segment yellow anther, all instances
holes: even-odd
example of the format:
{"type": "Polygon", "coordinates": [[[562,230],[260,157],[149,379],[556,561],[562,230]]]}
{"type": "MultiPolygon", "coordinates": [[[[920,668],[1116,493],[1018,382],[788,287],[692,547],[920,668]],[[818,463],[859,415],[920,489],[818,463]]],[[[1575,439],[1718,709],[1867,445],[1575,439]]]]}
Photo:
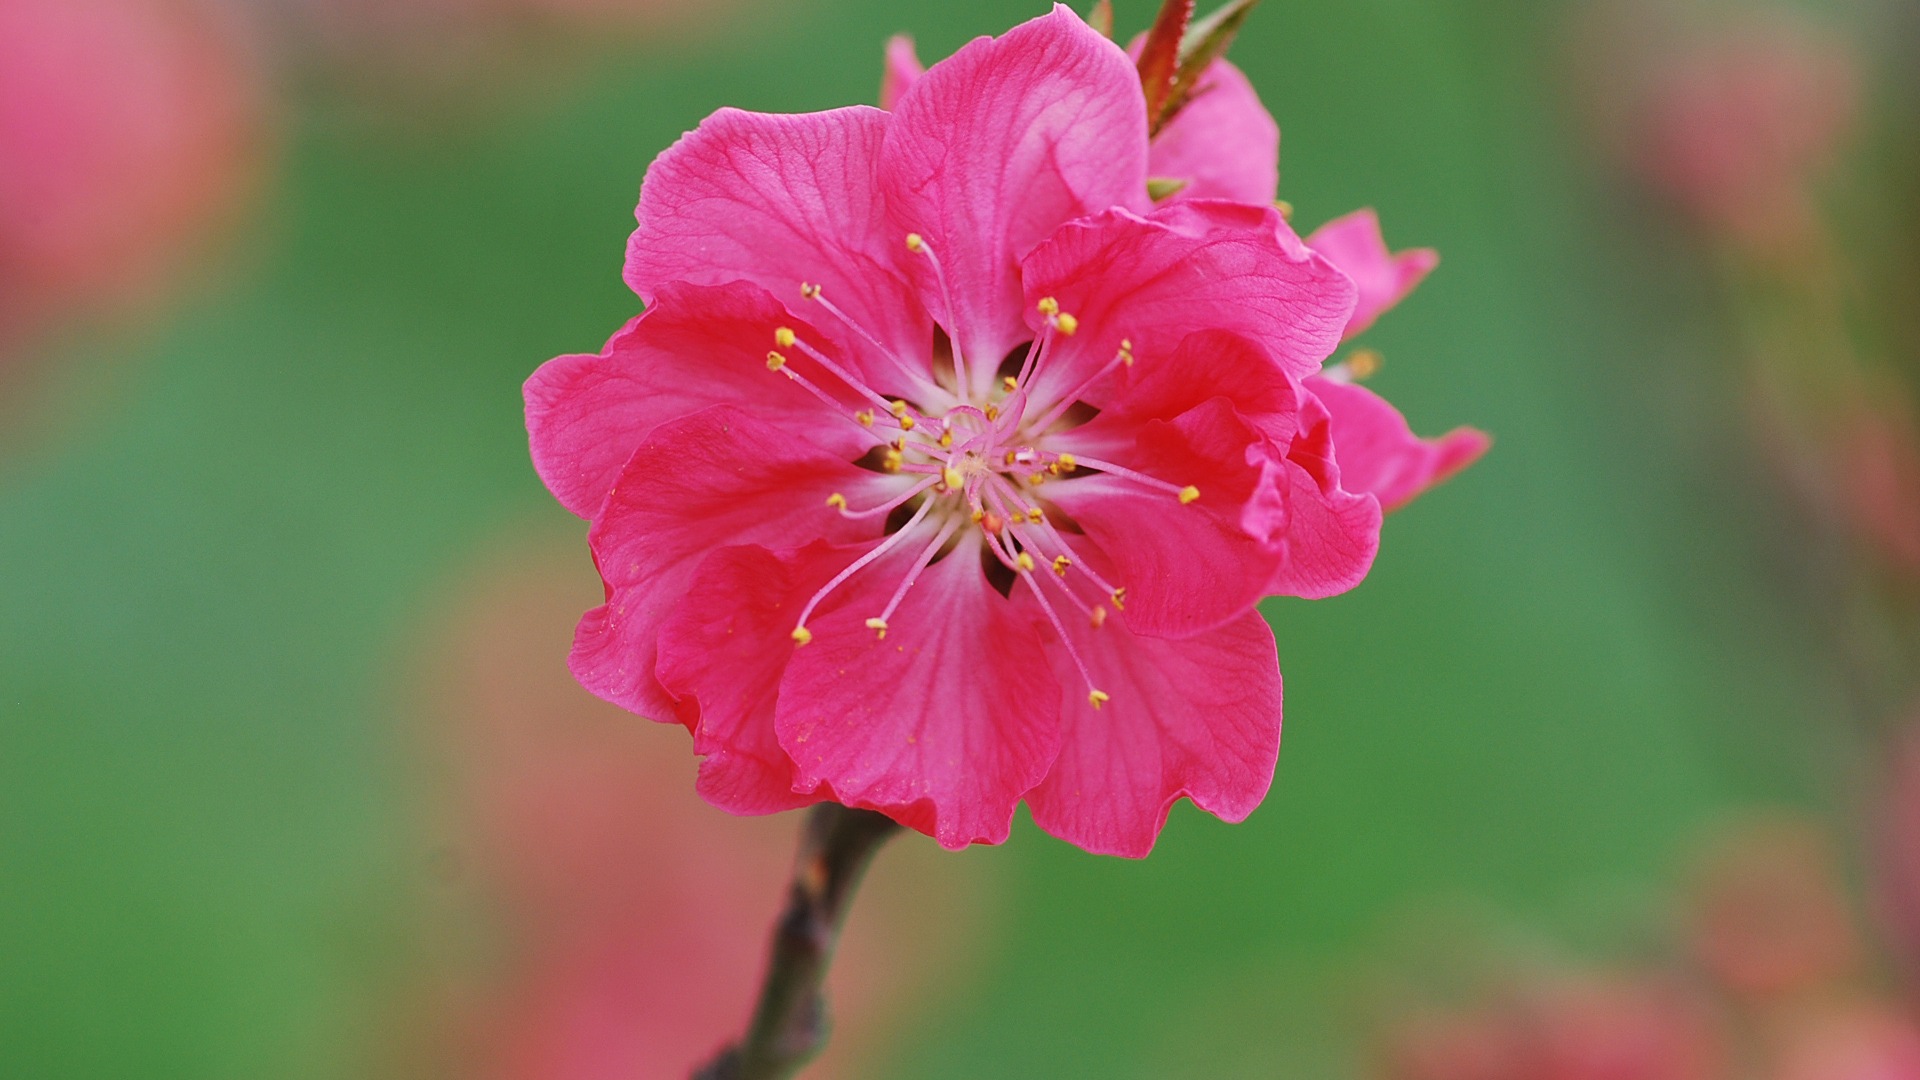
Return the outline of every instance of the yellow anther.
{"type": "Polygon", "coordinates": [[[891,448],[895,451],[904,453],[906,446],[906,439],[903,437],[896,437],[890,444],[891,448]]]}
{"type": "Polygon", "coordinates": [[[1078,319],[1070,313],[1062,312],[1054,320],[1057,328],[1062,335],[1070,337],[1077,333],[1078,319]]]}
{"type": "Polygon", "coordinates": [[[1276,200],[1274,205],[1284,219],[1290,221],[1295,211],[1294,205],[1285,200],[1276,200]]]}
{"type": "Polygon", "coordinates": [[[1096,630],[1102,627],[1107,618],[1107,608],[1103,605],[1095,605],[1090,614],[1090,624],[1096,630]]]}
{"type": "Polygon", "coordinates": [[[901,451],[889,448],[883,456],[882,467],[885,472],[892,473],[898,472],[903,464],[904,456],[901,451]]]}
{"type": "Polygon", "coordinates": [[[874,630],[880,639],[884,639],[889,626],[886,621],[880,618],[874,618],[870,618],[865,621],[867,628],[874,630]]]}
{"type": "Polygon", "coordinates": [[[1023,551],[1017,556],[1016,563],[1021,572],[1030,572],[1034,570],[1036,565],[1035,561],[1028,552],[1023,551]]]}
{"type": "Polygon", "coordinates": [[[1002,379],[1002,385],[1009,394],[1018,390],[1018,381],[1016,377],[1012,376],[1004,376],[1002,379]]]}
{"type": "Polygon", "coordinates": [[[872,410],[861,410],[855,414],[856,421],[865,427],[872,427],[875,420],[875,415],[872,410]]]}
{"type": "Polygon", "coordinates": [[[1126,591],[1123,586],[1114,590],[1110,598],[1116,610],[1124,611],[1126,591]]]}
{"type": "Polygon", "coordinates": [[[942,472],[942,481],[950,491],[958,491],[963,485],[963,477],[959,470],[951,467],[945,467],[942,472]]]}
{"type": "Polygon", "coordinates": [[[1043,472],[1036,472],[1029,475],[1027,479],[1030,486],[1037,487],[1045,483],[1047,474],[1043,472]]]}
{"type": "Polygon", "coordinates": [[[1047,465],[1047,472],[1051,475],[1059,475],[1062,471],[1058,461],[1047,465]]]}
{"type": "Polygon", "coordinates": [[[1183,488],[1178,494],[1179,501],[1184,505],[1191,504],[1200,498],[1200,490],[1195,486],[1190,485],[1183,488]]]}
{"type": "Polygon", "coordinates": [[[1064,555],[1060,555],[1055,558],[1052,563],[1052,568],[1056,574],[1064,577],[1068,569],[1071,565],[1070,559],[1064,555]]]}
{"type": "Polygon", "coordinates": [[[971,515],[971,519],[974,523],[978,523],[982,521],[987,513],[982,509],[975,509],[971,515]]]}
{"type": "Polygon", "coordinates": [[[794,332],[789,327],[778,327],[775,332],[776,344],[781,348],[792,348],[797,340],[794,332]]]}
{"type": "Polygon", "coordinates": [[[924,247],[924,241],[920,234],[916,233],[908,233],[905,239],[905,244],[909,251],[916,252],[920,252],[924,247]]]}
{"type": "Polygon", "coordinates": [[[948,431],[943,431],[938,441],[939,445],[943,448],[948,448],[952,447],[953,437],[952,433],[949,429],[948,431]]]}
{"type": "Polygon", "coordinates": [[[916,422],[912,416],[901,416],[899,419],[899,425],[903,431],[912,431],[916,425],[916,422]]]}
{"type": "Polygon", "coordinates": [[[792,632],[790,636],[797,646],[804,646],[811,642],[813,636],[810,630],[804,626],[798,626],[792,632]]]}
{"type": "Polygon", "coordinates": [[[1056,299],[1050,296],[1039,300],[1036,307],[1044,315],[1050,317],[1057,315],[1060,309],[1056,299]]]}
{"type": "Polygon", "coordinates": [[[904,417],[908,409],[907,403],[901,400],[894,400],[888,406],[890,413],[897,418],[904,417]]]}
{"type": "Polygon", "coordinates": [[[1383,363],[1383,358],[1379,352],[1369,349],[1358,349],[1349,354],[1346,360],[1346,367],[1354,380],[1362,381],[1377,373],[1383,363]]]}
{"type": "Polygon", "coordinates": [[[802,282],[801,291],[803,298],[810,300],[818,299],[821,293],[821,288],[818,284],[806,283],[802,282]]]}
{"type": "Polygon", "coordinates": [[[1026,518],[1029,523],[1034,524],[1040,524],[1044,519],[1044,514],[1039,507],[1029,507],[1026,512],[1026,518]]]}
{"type": "Polygon", "coordinates": [[[1119,348],[1119,358],[1125,366],[1129,367],[1133,366],[1135,358],[1132,352],[1133,344],[1130,339],[1122,339],[1119,348]]]}
{"type": "Polygon", "coordinates": [[[1057,463],[1063,471],[1070,472],[1077,468],[1077,461],[1073,455],[1069,453],[1061,453],[1057,459],[1057,463]]]}
{"type": "Polygon", "coordinates": [[[826,504],[830,507],[841,510],[847,509],[848,504],[843,494],[836,492],[829,496],[826,504]]]}
{"type": "Polygon", "coordinates": [[[776,351],[770,351],[767,355],[766,363],[769,371],[780,371],[786,363],[786,358],[780,353],[776,351]]]}
{"type": "Polygon", "coordinates": [[[988,403],[983,410],[986,419],[990,422],[997,420],[999,416],[999,408],[994,404],[988,403]]]}
{"type": "Polygon", "coordinates": [[[1110,696],[1104,692],[1096,689],[1090,691],[1088,698],[1091,706],[1096,710],[1100,709],[1103,705],[1111,700],[1110,696]]]}
{"type": "Polygon", "coordinates": [[[1011,465],[1015,463],[1017,455],[1017,451],[1009,450],[1004,454],[1003,458],[1004,464],[1011,465]]]}

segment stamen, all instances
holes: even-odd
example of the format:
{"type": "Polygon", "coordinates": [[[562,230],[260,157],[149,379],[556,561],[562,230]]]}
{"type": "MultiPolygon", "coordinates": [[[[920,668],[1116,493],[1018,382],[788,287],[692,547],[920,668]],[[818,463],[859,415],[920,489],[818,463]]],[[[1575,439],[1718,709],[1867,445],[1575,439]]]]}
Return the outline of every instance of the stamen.
{"type": "Polygon", "coordinates": [[[883,556],[911,534],[919,523],[923,521],[934,505],[933,500],[927,500],[903,528],[889,536],[841,571],[816,593],[803,608],[792,636],[797,643],[804,645],[813,637],[805,624],[819,604],[834,590],[860,570],[883,556]]]}
{"type": "MultiPolygon", "coordinates": [[[[933,250],[919,233],[909,233],[905,240],[909,251],[925,256],[931,266],[944,303],[949,321],[957,321],[957,314],[940,261],[933,250]]],[[[971,399],[971,386],[966,363],[959,341],[958,326],[948,327],[959,398],[963,403],[971,399]]]]}
{"type": "MultiPolygon", "coordinates": [[[[780,373],[812,394],[836,413],[866,428],[871,428],[871,414],[864,414],[867,418],[863,420],[860,413],[846,414],[846,405],[788,366],[786,356],[776,351],[770,351],[767,356],[767,366],[770,371],[780,373]]],[[[871,431],[868,436],[878,438],[871,431]]]]}
{"type": "Polygon", "coordinates": [[[1090,458],[1077,458],[1075,463],[1124,479],[1173,494],[1184,504],[1190,504],[1199,498],[1199,489],[1191,485],[1178,485],[1143,474],[1102,460],[1090,458]]]}
{"type": "Polygon", "coordinates": [[[1094,682],[1089,670],[1052,605],[1048,602],[1038,580],[1032,575],[1032,558],[1022,551],[1021,557],[1026,563],[1019,571],[1022,579],[1026,581],[1039,605],[1055,629],[1063,645],[1088,686],[1090,692],[1089,699],[1096,709],[1109,698],[1094,686],[1094,682]]]}
{"type": "Polygon", "coordinates": [[[836,492],[828,501],[829,505],[835,505],[835,499],[842,516],[851,519],[867,518],[887,513],[929,489],[938,481],[938,477],[931,477],[919,482],[902,494],[887,502],[875,507],[858,511],[848,510],[845,498],[836,492]]]}
{"type": "Polygon", "coordinates": [[[1189,505],[1200,498],[1200,491],[1196,486],[1188,485],[1180,490],[1178,498],[1182,505],[1189,505]]]}
{"type": "Polygon", "coordinates": [[[1065,555],[1059,555],[1053,560],[1051,565],[1054,572],[1063,579],[1066,575],[1067,571],[1072,565],[1070,558],[1065,555]]]}
{"type": "Polygon", "coordinates": [[[897,366],[906,369],[905,365],[873,334],[825,297],[819,285],[802,285],[803,297],[815,302],[866,341],[897,366]]]}
{"type": "Polygon", "coordinates": [[[883,610],[879,617],[867,621],[868,628],[875,628],[884,639],[887,623],[912,587],[916,584],[919,576],[961,525],[957,518],[949,521],[923,550],[883,610]]]}
{"type": "MultiPolygon", "coordinates": [[[[797,338],[790,328],[781,327],[776,330],[775,341],[783,347],[795,347],[833,374],[838,377],[857,393],[883,407],[887,407],[887,399],[871,389],[862,381],[822,352],[805,341],[797,338]]],[[[771,367],[773,354],[770,354],[769,362],[771,367]]]]}
{"type": "Polygon", "coordinates": [[[1062,396],[1044,418],[1030,425],[1028,431],[1043,432],[1059,419],[1100,380],[1120,366],[1131,367],[1134,362],[1130,339],[1123,339],[1114,357],[1070,393],[1062,396]]]}
{"type": "Polygon", "coordinates": [[[884,640],[886,636],[888,625],[885,619],[877,618],[868,618],[865,623],[866,627],[876,631],[877,639],[884,640]]]}
{"type": "Polygon", "coordinates": [[[1111,700],[1109,695],[1097,689],[1092,689],[1089,694],[1089,701],[1091,705],[1095,710],[1099,710],[1103,705],[1111,700]]]}

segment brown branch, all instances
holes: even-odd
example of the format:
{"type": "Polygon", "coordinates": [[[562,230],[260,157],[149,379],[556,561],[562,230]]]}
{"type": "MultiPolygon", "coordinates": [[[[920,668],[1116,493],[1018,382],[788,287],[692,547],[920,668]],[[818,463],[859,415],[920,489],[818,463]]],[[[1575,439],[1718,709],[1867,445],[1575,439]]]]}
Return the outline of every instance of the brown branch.
{"type": "Polygon", "coordinates": [[[823,802],[808,813],[786,907],[775,925],[767,974],[746,1035],[693,1074],[693,1080],[786,1080],[818,1054],[826,1043],[829,1027],[823,982],[855,889],[879,847],[900,828],[884,815],[823,802]]]}

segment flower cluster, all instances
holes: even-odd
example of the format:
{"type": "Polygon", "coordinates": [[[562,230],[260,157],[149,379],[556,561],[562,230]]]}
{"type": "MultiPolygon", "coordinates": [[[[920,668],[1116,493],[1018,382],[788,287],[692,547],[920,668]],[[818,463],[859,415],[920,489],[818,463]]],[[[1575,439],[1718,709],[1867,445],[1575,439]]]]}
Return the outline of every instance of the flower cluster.
{"type": "Polygon", "coordinates": [[[1272,634],[1254,607],[1264,595],[1327,597],[1354,587],[1371,567],[1383,512],[1477,457],[1486,439],[1467,430],[1433,443],[1415,438],[1397,412],[1326,359],[1431,269],[1431,253],[1391,256],[1367,213],[1300,239],[1273,204],[1278,131],[1242,75],[1215,60],[1206,91],[1154,133],[1140,72],[1128,53],[1062,6],[995,39],[981,38],[923,72],[904,41],[890,49],[885,104],[794,116],[720,110],[659,157],[645,177],[624,275],[647,308],[595,355],[560,356],[525,387],[534,464],[557,499],[586,519],[607,599],[580,624],[570,665],[588,689],[645,716],[684,723],[701,755],[700,792],[734,813],[769,813],[826,799],[880,811],[953,847],[1003,840],[1022,799],[1042,829],[1092,851],[1144,856],[1177,798],[1237,821],[1255,809],[1272,779],[1281,729],[1281,681],[1272,634]]]}

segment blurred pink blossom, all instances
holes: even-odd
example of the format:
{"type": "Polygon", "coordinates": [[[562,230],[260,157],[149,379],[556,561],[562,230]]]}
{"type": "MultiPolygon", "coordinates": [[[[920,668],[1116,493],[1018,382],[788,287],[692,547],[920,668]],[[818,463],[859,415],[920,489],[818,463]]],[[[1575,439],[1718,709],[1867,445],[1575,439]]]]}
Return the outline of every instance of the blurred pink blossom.
{"type": "Polygon", "coordinates": [[[1781,1046],[1777,1068],[1769,1075],[1776,1080],[1920,1080],[1920,1034],[1910,1017],[1881,1003],[1858,1002],[1822,1009],[1796,1019],[1781,1046]]]}
{"type": "Polygon", "coordinates": [[[231,216],[252,185],[261,147],[262,87],[235,24],[188,0],[0,0],[0,343],[40,330],[78,309],[120,311],[160,294],[217,222],[231,216]]]}
{"type": "Polygon", "coordinates": [[[1844,980],[1854,969],[1859,947],[1827,835],[1815,825],[1788,818],[1746,823],[1709,853],[1698,872],[1688,908],[1688,926],[1693,954],[1705,970],[1730,992],[1744,997],[1769,998],[1815,989],[1844,980]]]}

